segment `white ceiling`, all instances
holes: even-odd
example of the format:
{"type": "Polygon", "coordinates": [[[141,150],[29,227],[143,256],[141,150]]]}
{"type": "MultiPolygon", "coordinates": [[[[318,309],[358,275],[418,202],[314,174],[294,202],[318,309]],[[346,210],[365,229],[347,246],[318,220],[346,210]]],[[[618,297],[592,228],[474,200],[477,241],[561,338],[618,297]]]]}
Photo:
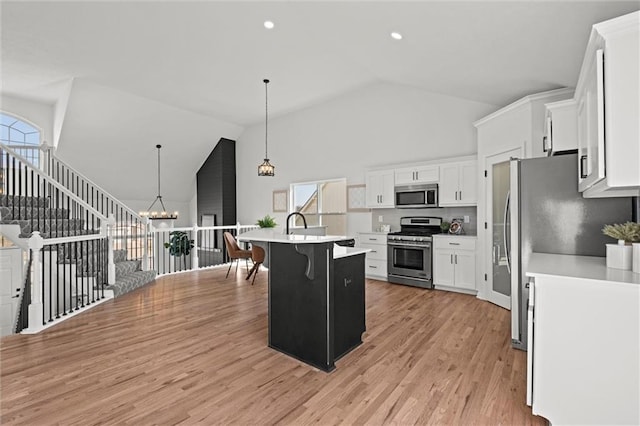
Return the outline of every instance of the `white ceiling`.
{"type": "Polygon", "coordinates": [[[501,106],[528,94],[575,84],[592,23],[640,9],[639,1],[620,2],[608,1],[571,1],[433,2],[290,1],[226,2],[201,1],[81,2],[1,2],[2,91],[6,93],[54,103],[60,83],[76,76],[181,108],[242,125],[257,123],[264,118],[264,78],[270,78],[269,105],[271,115],[278,115],[312,105],[379,80],[392,82],[501,106]],[[389,37],[391,30],[403,33],[404,39],[398,42],[389,37]],[[275,21],[274,30],[265,30],[263,20],[275,21]]]}

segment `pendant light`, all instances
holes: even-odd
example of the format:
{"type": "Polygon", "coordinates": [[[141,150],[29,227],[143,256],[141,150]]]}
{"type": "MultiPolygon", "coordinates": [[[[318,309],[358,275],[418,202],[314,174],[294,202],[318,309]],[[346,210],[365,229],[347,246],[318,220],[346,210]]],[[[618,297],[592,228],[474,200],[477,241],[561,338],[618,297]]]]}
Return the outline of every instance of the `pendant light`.
{"type": "Polygon", "coordinates": [[[157,156],[158,172],[157,181],[158,193],[155,199],[148,209],[139,213],[143,217],[147,217],[152,220],[173,220],[178,218],[178,212],[176,211],[172,213],[167,212],[162,199],[160,188],[160,153],[161,145],[157,144],[156,147],[158,151],[157,156]],[[159,201],[162,208],[162,212],[152,211],[153,206],[159,201]]]}
{"type": "Polygon", "coordinates": [[[267,141],[268,143],[268,93],[267,88],[269,81],[268,79],[264,79],[263,81],[265,85],[265,155],[264,162],[258,166],[258,176],[274,176],[274,171],[275,167],[269,162],[267,147],[268,148],[267,141]]]}

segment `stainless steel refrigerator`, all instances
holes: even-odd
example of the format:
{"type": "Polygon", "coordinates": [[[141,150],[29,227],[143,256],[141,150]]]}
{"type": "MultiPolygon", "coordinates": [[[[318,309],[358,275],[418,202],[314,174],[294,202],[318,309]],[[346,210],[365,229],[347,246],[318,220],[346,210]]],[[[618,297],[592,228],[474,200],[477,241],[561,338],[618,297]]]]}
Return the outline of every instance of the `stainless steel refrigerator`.
{"type": "Polygon", "coordinates": [[[601,231],[605,224],[626,222],[632,219],[632,197],[587,199],[582,197],[577,188],[577,153],[557,156],[519,160],[511,160],[510,165],[510,194],[506,215],[511,220],[506,232],[510,233],[507,261],[511,278],[512,347],[527,350],[527,311],[529,292],[526,276],[527,264],[532,252],[594,256],[604,257],[606,253],[606,244],[614,242],[601,231]]]}

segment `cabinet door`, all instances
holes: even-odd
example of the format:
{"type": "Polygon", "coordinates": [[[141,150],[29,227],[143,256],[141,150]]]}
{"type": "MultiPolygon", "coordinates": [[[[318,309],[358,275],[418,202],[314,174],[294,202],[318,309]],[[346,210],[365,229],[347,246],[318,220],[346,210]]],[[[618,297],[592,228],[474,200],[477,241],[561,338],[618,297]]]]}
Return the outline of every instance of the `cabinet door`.
{"type": "Polygon", "coordinates": [[[474,160],[470,162],[462,163],[459,170],[459,196],[460,204],[467,205],[476,205],[477,203],[478,175],[477,177],[477,164],[474,160]]]}
{"type": "Polygon", "coordinates": [[[434,250],[433,281],[435,285],[443,285],[454,286],[454,252],[449,250],[434,250]]]}
{"type": "Polygon", "coordinates": [[[397,169],[395,171],[395,185],[405,185],[429,183],[437,183],[439,179],[439,166],[418,166],[416,167],[412,167],[397,169]]]}
{"type": "Polygon", "coordinates": [[[475,274],[476,270],[475,252],[469,251],[457,251],[454,253],[455,275],[455,286],[458,287],[470,289],[475,289],[475,274]]]}
{"type": "Polygon", "coordinates": [[[439,186],[439,205],[443,206],[450,205],[457,205],[459,201],[459,164],[448,164],[440,167],[440,174],[441,176],[439,186]]]}
{"type": "Polygon", "coordinates": [[[395,183],[393,171],[388,171],[382,175],[381,201],[379,206],[386,208],[393,208],[395,205],[395,198],[394,187],[395,183]]]}
{"type": "Polygon", "coordinates": [[[393,169],[388,171],[379,171],[367,173],[366,180],[366,193],[367,207],[371,208],[394,207],[394,173],[393,169]]]}
{"type": "Polygon", "coordinates": [[[364,255],[357,255],[336,259],[334,263],[334,337],[334,356],[338,358],[362,342],[361,336],[365,329],[365,287],[363,271],[365,267],[364,255]]]}
{"type": "Polygon", "coordinates": [[[395,180],[396,184],[401,185],[406,185],[415,183],[415,175],[416,171],[412,168],[405,168],[401,169],[395,169],[395,180]]]}
{"type": "Polygon", "coordinates": [[[581,97],[578,101],[579,105],[578,118],[579,122],[578,129],[580,133],[578,137],[584,140],[583,151],[586,146],[586,153],[581,152],[579,160],[579,190],[583,191],[605,177],[604,144],[604,96],[603,63],[603,50],[597,50],[588,67],[583,91],[581,97]]]}

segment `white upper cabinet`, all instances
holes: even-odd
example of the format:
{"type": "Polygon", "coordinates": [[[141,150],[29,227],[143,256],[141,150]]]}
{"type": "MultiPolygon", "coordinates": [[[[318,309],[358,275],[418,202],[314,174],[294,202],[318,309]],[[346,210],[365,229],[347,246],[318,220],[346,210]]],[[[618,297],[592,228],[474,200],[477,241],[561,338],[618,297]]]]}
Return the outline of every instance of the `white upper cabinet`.
{"type": "Polygon", "coordinates": [[[477,162],[476,160],[461,162],[440,165],[439,202],[439,206],[473,206],[477,204],[477,162]]]}
{"type": "Polygon", "coordinates": [[[393,208],[395,203],[394,200],[394,169],[390,170],[372,171],[366,173],[366,200],[368,208],[393,208]]]}
{"type": "Polygon", "coordinates": [[[578,187],[585,197],[633,196],[640,195],[640,77],[640,12],[635,12],[593,26],[576,88],[577,124],[579,159],[578,187]]]}
{"type": "Polygon", "coordinates": [[[421,166],[401,168],[395,170],[395,185],[407,185],[429,183],[438,183],[440,170],[439,171],[439,166],[421,166]]]}
{"type": "Polygon", "coordinates": [[[556,154],[565,151],[576,150],[578,146],[577,113],[577,104],[573,98],[568,100],[545,104],[546,112],[546,122],[545,135],[543,141],[543,150],[548,155],[556,154]]]}

